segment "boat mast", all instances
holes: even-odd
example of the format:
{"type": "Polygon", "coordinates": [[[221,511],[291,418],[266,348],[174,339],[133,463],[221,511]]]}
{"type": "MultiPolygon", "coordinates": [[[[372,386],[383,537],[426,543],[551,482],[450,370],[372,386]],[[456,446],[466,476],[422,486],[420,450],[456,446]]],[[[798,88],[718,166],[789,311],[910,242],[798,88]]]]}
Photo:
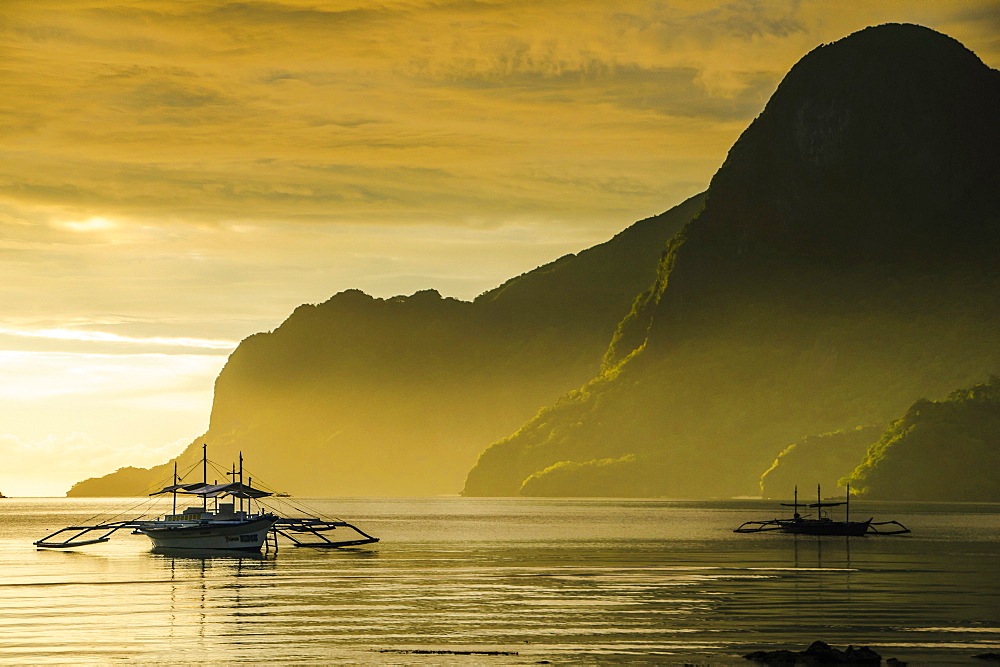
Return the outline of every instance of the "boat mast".
{"type": "Polygon", "coordinates": [[[176,489],[178,481],[177,476],[177,462],[175,459],[173,466],[173,480],[172,503],[172,514],[176,516],[176,511],[177,491],[176,489]]]}
{"type": "MultiPolygon", "coordinates": [[[[203,485],[207,485],[207,443],[203,443],[203,485]]],[[[207,510],[207,496],[202,496],[203,500],[203,510],[207,510]]]]}
{"type": "Polygon", "coordinates": [[[848,522],[850,521],[850,485],[848,482],[847,487],[846,498],[845,521],[848,522]]]}
{"type": "Polygon", "coordinates": [[[244,507],[243,488],[242,490],[243,482],[243,460],[242,453],[240,450],[239,455],[239,479],[240,489],[241,495],[237,497],[239,497],[239,501],[240,511],[244,511],[244,507]]]}
{"type": "Polygon", "coordinates": [[[793,511],[793,517],[798,520],[799,517],[798,507],[797,494],[797,485],[795,485],[794,488],[793,511]]]}
{"type": "Polygon", "coordinates": [[[820,484],[817,484],[817,518],[822,519],[823,517],[822,501],[821,496],[820,484]]]}

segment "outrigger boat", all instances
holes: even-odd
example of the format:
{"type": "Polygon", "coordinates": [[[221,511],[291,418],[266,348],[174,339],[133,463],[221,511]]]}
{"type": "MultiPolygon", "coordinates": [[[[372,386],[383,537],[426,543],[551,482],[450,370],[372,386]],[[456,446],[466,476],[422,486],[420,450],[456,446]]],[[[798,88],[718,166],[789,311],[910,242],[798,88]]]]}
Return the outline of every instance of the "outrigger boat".
{"type": "Polygon", "coordinates": [[[35,547],[62,549],[107,542],[119,529],[132,528],[132,534],[147,535],[156,550],[179,550],[259,552],[263,547],[277,551],[279,535],[288,539],[295,547],[330,548],[356,546],[374,543],[380,541],[346,521],[325,519],[318,516],[282,517],[263,504],[262,498],[280,495],[252,487],[252,478],[244,482],[242,453],[239,458],[239,467],[226,474],[232,477],[232,482],[208,484],[207,446],[203,446],[202,481],[195,483],[180,483],[175,462],[172,484],[149,495],[153,497],[172,494],[172,512],[148,520],[142,515],[130,520],[100,522],[89,525],[65,527],[35,542],[35,547]],[[361,537],[339,541],[329,539],[324,533],[338,528],[349,528],[361,537]],[[177,511],[177,495],[199,496],[202,504],[177,511]],[[251,505],[256,500],[258,511],[252,511],[251,505]],[[230,497],[234,502],[219,502],[230,497]]]}
{"type": "Polygon", "coordinates": [[[890,535],[909,533],[910,530],[897,521],[874,522],[872,518],[862,521],[850,521],[850,485],[847,486],[846,501],[823,502],[821,498],[820,486],[817,484],[817,503],[799,504],[796,485],[793,503],[781,503],[782,506],[793,507],[793,518],[774,519],[763,521],[747,521],[732,532],[741,533],[754,533],[778,530],[785,533],[812,535],[860,536],[869,534],[890,535]],[[824,508],[846,505],[845,518],[842,522],[824,515],[824,508]],[[799,506],[816,509],[816,517],[802,517],[799,512],[799,506]]]}

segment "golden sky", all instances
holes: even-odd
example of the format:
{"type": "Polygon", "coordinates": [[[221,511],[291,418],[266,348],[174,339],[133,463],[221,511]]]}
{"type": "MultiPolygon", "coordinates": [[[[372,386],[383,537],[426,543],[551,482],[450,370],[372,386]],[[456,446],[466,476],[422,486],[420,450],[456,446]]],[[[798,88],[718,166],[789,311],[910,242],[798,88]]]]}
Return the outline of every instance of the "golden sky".
{"type": "Polygon", "coordinates": [[[653,215],[704,189],[732,143],[761,109],[785,72],[811,48],[884,21],[921,23],[957,38],[993,67],[1000,65],[1000,7],[994,0],[604,1],[438,1],[4,0],[0,5],[0,393],[0,456],[14,463],[0,471],[0,492],[61,493],[70,481],[125,465],[156,463],[206,429],[213,380],[237,340],[275,326],[299,303],[321,301],[349,287],[385,297],[431,287],[467,299],[539,264],[604,240],[637,219],[653,215]],[[44,482],[26,472],[55,457],[68,469],[44,482]]]}

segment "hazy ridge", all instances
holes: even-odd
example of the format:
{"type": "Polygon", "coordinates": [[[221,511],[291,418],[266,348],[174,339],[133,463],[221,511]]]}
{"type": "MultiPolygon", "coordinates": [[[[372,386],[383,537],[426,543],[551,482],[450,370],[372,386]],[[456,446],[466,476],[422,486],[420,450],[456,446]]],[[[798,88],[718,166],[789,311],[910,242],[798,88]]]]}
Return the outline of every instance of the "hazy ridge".
{"type": "MultiPolygon", "coordinates": [[[[179,457],[181,470],[199,459],[201,442],[208,442],[210,457],[224,463],[242,449],[249,465],[277,487],[306,495],[427,495],[456,493],[480,452],[493,441],[513,431],[541,407],[594,374],[618,322],[627,313],[633,298],[655,276],[657,261],[667,240],[700,210],[704,197],[697,195],[662,214],[635,223],[605,243],[555,261],[511,280],[469,302],[443,297],[433,290],[381,300],[352,289],[338,294],[323,304],[299,306],[277,330],[250,336],[234,351],[216,382],[210,429],[179,457]]],[[[126,468],[107,476],[77,483],[69,496],[131,495],[172,474],[170,463],[149,470],[126,468]]]]}
{"type": "Polygon", "coordinates": [[[863,460],[868,450],[880,437],[882,429],[874,424],[835,432],[808,436],[781,451],[771,466],[761,475],[760,486],[762,498],[788,498],[796,486],[800,486],[808,493],[812,493],[812,485],[817,484],[826,489],[828,493],[835,493],[840,481],[863,460]]]}

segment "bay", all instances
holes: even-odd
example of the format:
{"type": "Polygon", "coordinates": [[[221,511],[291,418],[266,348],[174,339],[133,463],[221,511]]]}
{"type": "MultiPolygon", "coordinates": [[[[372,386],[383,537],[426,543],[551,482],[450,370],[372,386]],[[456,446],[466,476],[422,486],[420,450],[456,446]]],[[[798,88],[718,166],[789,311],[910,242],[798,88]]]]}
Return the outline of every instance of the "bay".
{"type": "Polygon", "coordinates": [[[31,542],[60,527],[129,506],[126,499],[8,499],[0,501],[0,663],[197,663],[528,664],[541,662],[750,664],[739,656],[752,650],[804,649],[816,638],[835,646],[867,645],[884,656],[919,664],[976,664],[971,655],[1000,649],[1000,505],[854,502],[851,516],[900,520],[914,531],[908,536],[854,538],[732,533],[742,521],[778,516],[775,504],[756,500],[709,501],[578,499],[355,498],[302,500],[325,515],[342,517],[383,540],[372,547],[326,551],[294,548],[283,543],[278,554],[261,557],[182,557],[152,553],[146,537],[118,534],[111,542],[67,551],[36,550],[31,542]]]}

